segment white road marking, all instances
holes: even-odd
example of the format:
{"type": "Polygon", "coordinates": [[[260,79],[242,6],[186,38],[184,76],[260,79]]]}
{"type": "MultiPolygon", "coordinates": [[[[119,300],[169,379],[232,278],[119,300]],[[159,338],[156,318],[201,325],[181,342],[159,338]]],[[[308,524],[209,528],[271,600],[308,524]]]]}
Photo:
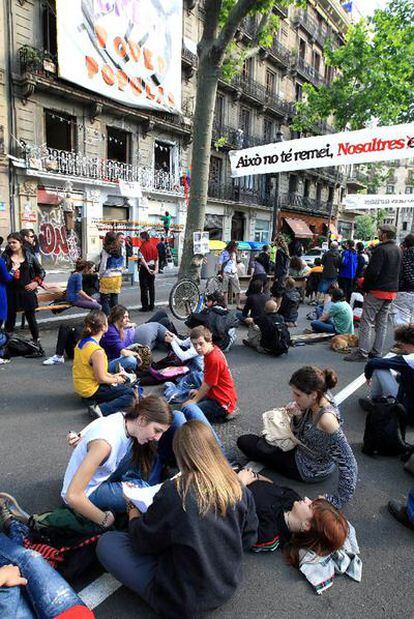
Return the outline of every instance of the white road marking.
{"type": "MultiPolygon", "coordinates": [[[[37,319],[37,324],[65,321],[72,319],[77,319],[85,316],[89,313],[85,311],[86,312],[79,312],[79,313],[61,316],[60,315],[48,318],[37,319]]],[[[155,302],[154,305],[156,307],[168,306],[168,300],[163,301],[155,302]]],[[[128,311],[136,310],[140,309],[141,305],[128,305],[128,311]]]]}

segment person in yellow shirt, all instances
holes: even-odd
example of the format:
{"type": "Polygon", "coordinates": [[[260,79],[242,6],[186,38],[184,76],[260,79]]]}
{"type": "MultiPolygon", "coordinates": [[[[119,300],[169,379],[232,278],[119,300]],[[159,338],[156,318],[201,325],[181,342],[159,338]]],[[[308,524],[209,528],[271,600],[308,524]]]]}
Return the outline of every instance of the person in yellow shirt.
{"type": "Polygon", "coordinates": [[[128,409],[133,403],[135,396],[134,388],[125,384],[129,377],[125,371],[112,374],[108,372],[108,359],[106,353],[100,345],[100,340],[108,328],[107,316],[101,310],[95,310],[86,315],[83,332],[80,340],[75,348],[73,368],[72,372],[74,389],[77,394],[90,405],[88,409],[91,416],[98,417],[106,416],[116,412],[128,409]]]}

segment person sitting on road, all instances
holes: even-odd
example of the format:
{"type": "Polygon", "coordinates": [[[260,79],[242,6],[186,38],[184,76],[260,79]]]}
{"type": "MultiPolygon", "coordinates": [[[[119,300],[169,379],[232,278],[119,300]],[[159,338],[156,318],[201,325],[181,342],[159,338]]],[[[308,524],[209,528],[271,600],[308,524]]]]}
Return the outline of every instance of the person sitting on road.
{"type": "Polygon", "coordinates": [[[213,343],[225,352],[228,352],[235,341],[237,336],[236,329],[239,325],[239,321],[235,310],[229,310],[226,305],[223,293],[218,290],[206,296],[205,308],[199,312],[191,314],[185,323],[190,329],[201,325],[205,326],[211,331],[213,339],[213,343]]]}
{"type": "Polygon", "coordinates": [[[324,480],[338,468],[338,484],[336,492],[324,497],[339,509],[351,499],[356,487],[358,469],[356,460],[346,437],[341,427],[342,421],[340,413],[328,391],[337,385],[337,374],[331,369],[322,370],[312,366],[305,366],[293,373],[290,382],[295,402],[286,407],[292,416],[291,427],[293,433],[300,443],[288,452],[272,445],[262,436],[251,434],[240,436],[237,441],[238,448],[251,460],[259,461],[289,478],[304,482],[312,483],[324,480]]]}
{"type": "Polygon", "coordinates": [[[293,489],[278,485],[268,478],[247,469],[242,469],[237,475],[253,494],[257,516],[259,521],[258,538],[252,549],[256,552],[274,551],[279,548],[283,551],[289,564],[299,567],[299,550],[305,548],[311,548],[318,556],[327,556],[342,547],[348,534],[349,526],[343,514],[325,499],[319,498],[312,500],[307,497],[303,498],[293,489]]]}
{"type": "Polygon", "coordinates": [[[135,372],[141,363],[141,359],[138,353],[128,348],[134,343],[135,327],[130,325],[130,320],[127,308],[122,305],[116,305],[111,311],[108,318],[108,329],[101,339],[101,345],[107,355],[109,361],[108,370],[111,373],[116,372],[119,366],[124,368],[128,372],[135,372]]]}
{"type": "Polygon", "coordinates": [[[370,400],[363,398],[359,399],[360,406],[365,410],[370,410],[370,401],[382,397],[393,397],[405,407],[409,422],[414,425],[414,323],[397,327],[394,332],[395,341],[399,351],[398,355],[388,358],[375,357],[368,360],[364,370],[365,376],[370,387],[370,400]],[[395,371],[398,376],[398,381],[395,375],[395,371]]]}
{"type": "Polygon", "coordinates": [[[107,317],[101,310],[94,310],[85,317],[83,333],[80,340],[75,348],[72,373],[75,392],[89,405],[89,413],[93,416],[106,416],[121,410],[126,410],[133,402],[135,395],[134,389],[126,384],[128,377],[124,370],[113,374],[108,371],[108,357],[99,342],[108,329],[107,317]]]}
{"type": "Polygon", "coordinates": [[[341,334],[354,334],[354,325],[352,308],[346,300],[342,289],[338,288],[333,288],[331,296],[332,302],[327,312],[323,314],[320,318],[311,322],[311,329],[306,329],[306,332],[341,334]]]}
{"type": "Polygon", "coordinates": [[[254,320],[263,314],[265,305],[270,298],[270,293],[264,291],[264,285],[262,279],[253,279],[250,285],[250,292],[247,296],[247,299],[244,307],[242,311],[237,311],[237,316],[240,322],[244,322],[248,317],[254,320]]]}
{"type": "Polygon", "coordinates": [[[190,392],[190,399],[183,404],[183,412],[187,409],[198,409],[202,411],[210,422],[220,422],[227,421],[235,412],[237,401],[237,394],[233,378],[225,356],[217,346],[213,344],[211,331],[207,327],[199,326],[193,328],[189,334],[193,345],[198,354],[204,356],[204,379],[199,389],[190,392]]]}
{"type": "Polygon", "coordinates": [[[81,338],[82,332],[82,328],[75,323],[70,324],[60,325],[59,327],[55,352],[55,354],[42,362],[44,366],[59,365],[65,363],[65,353],[69,360],[73,360],[74,356],[74,351],[77,343],[81,338]]]}
{"type": "Polygon", "coordinates": [[[309,305],[317,305],[318,291],[323,269],[322,262],[321,258],[316,257],[314,261],[314,266],[311,268],[306,287],[306,296],[309,300],[309,305]]]}
{"type": "Polygon", "coordinates": [[[292,277],[288,277],[285,282],[285,288],[278,310],[279,315],[283,316],[287,327],[295,327],[298,317],[298,310],[301,300],[301,294],[295,285],[295,281],[292,277]]]}
{"type": "Polygon", "coordinates": [[[218,608],[232,597],[240,582],[244,549],[249,550],[256,541],[258,523],[252,496],[228,463],[218,446],[210,429],[200,422],[190,421],[177,431],[173,440],[173,449],[181,475],[165,482],[146,512],[142,515],[132,503],[128,503],[129,525],[128,532],[107,531],[100,539],[97,548],[97,556],[107,571],[141,597],[159,614],[166,617],[201,617],[208,611],[218,608]]]}
{"type": "Polygon", "coordinates": [[[393,499],[389,501],[388,506],[388,510],[395,519],[406,527],[413,531],[414,531],[414,485],[410,491],[408,497],[406,505],[404,505],[393,499]]]}
{"type": "Polygon", "coordinates": [[[309,275],[311,271],[310,267],[306,264],[304,260],[297,256],[292,256],[290,263],[289,272],[289,276],[295,278],[305,278],[309,275]]]}
{"type": "Polygon", "coordinates": [[[271,299],[266,302],[264,313],[249,324],[248,337],[243,340],[243,344],[256,350],[262,353],[267,353],[275,355],[279,355],[287,352],[290,341],[290,336],[283,317],[278,312],[278,303],[271,299]]]}
{"type": "Polygon", "coordinates": [[[68,279],[65,297],[73,306],[84,308],[91,310],[101,310],[102,306],[84,291],[82,287],[83,283],[82,276],[89,269],[87,261],[79,257],[75,264],[75,268],[68,279]]]}
{"type": "Polygon", "coordinates": [[[72,588],[56,570],[39,553],[24,547],[24,542],[30,535],[30,530],[27,524],[29,517],[18,505],[14,498],[4,493],[0,493],[0,527],[2,531],[0,535],[0,614],[3,619],[14,618],[25,618],[86,619],[93,619],[95,615],[84,603],[72,588]]]}

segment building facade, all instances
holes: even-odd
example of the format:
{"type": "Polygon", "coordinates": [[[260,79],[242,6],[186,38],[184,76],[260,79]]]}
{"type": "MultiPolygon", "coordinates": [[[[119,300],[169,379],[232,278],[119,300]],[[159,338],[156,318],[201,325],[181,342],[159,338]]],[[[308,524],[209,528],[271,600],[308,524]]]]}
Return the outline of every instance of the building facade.
{"type": "MultiPolygon", "coordinates": [[[[2,0],[0,27],[0,233],[3,237],[9,230],[29,227],[40,233],[41,249],[46,265],[68,266],[79,253],[93,258],[99,253],[106,220],[129,221],[123,226],[126,232],[159,225],[161,215],[168,210],[178,231],[185,225],[188,192],[191,179],[191,130],[195,99],[197,66],[196,45],[202,33],[205,1],[184,1],[182,60],[182,114],[175,114],[132,108],[66,81],[58,76],[55,0],[2,0]]],[[[335,220],[343,179],[335,170],[325,169],[231,180],[228,150],[295,137],[289,129],[304,83],[327,84],[333,77],[331,69],[324,64],[323,47],[329,36],[340,46],[349,23],[347,15],[336,0],[309,0],[306,10],[292,7],[275,9],[280,18],[280,28],[272,46],[246,62],[240,75],[230,81],[220,80],[216,104],[205,227],[213,238],[267,241],[272,237],[272,219],[277,216],[279,229],[293,235],[292,220],[299,219],[306,223],[313,238],[327,234],[329,223],[335,220]]],[[[247,19],[237,33],[237,43],[244,47],[252,35],[255,20],[247,19]]],[[[315,133],[327,132],[331,129],[326,125],[315,128],[315,133]]]]}

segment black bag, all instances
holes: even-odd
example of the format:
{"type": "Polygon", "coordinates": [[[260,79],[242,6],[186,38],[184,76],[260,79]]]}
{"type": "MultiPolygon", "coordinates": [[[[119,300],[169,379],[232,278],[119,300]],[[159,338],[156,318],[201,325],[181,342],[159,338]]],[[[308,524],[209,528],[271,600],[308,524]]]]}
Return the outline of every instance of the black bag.
{"type": "Polygon", "coordinates": [[[414,449],[414,447],[406,443],[405,438],[406,434],[407,416],[405,408],[393,398],[380,397],[371,402],[371,409],[367,415],[363,440],[362,452],[367,455],[372,456],[376,455],[395,456],[407,453],[414,449]]]}
{"type": "Polygon", "coordinates": [[[291,346],[291,339],[289,331],[286,324],[282,323],[278,324],[274,323],[272,328],[273,334],[272,341],[272,345],[268,352],[275,356],[279,356],[283,354],[287,354],[290,346],[291,346]]]}
{"type": "Polygon", "coordinates": [[[21,338],[13,336],[9,340],[5,348],[5,358],[17,357],[21,356],[27,358],[35,358],[44,356],[44,352],[40,346],[30,341],[25,340],[21,338]]]}

